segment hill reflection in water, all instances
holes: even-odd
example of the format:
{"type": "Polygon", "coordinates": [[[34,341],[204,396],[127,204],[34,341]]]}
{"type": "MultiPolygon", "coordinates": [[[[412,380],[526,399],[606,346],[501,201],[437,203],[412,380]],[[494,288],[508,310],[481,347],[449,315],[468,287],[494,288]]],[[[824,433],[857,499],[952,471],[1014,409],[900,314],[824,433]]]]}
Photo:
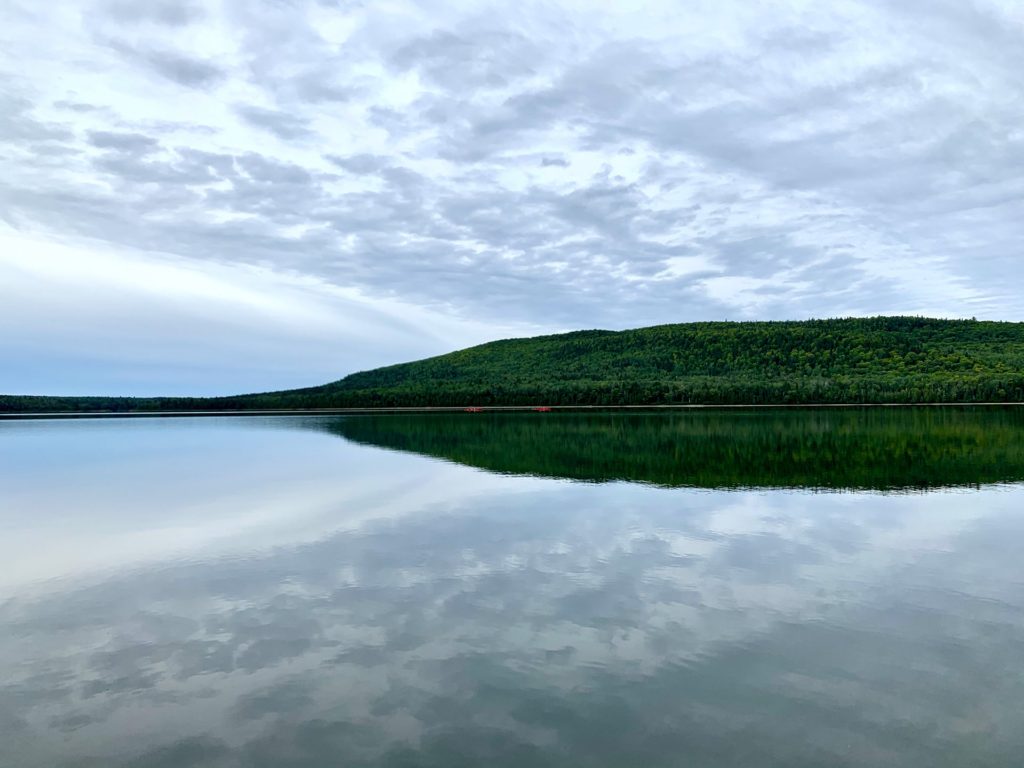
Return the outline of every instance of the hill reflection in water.
{"type": "Polygon", "coordinates": [[[711,410],[643,412],[463,413],[382,414],[311,420],[307,426],[336,434],[356,443],[422,454],[498,473],[570,479],[591,482],[626,481],[662,486],[719,489],[762,488],[800,488],[826,490],[908,491],[1020,482],[1024,477],[1024,409],[1012,407],[875,408],[711,410]]]}

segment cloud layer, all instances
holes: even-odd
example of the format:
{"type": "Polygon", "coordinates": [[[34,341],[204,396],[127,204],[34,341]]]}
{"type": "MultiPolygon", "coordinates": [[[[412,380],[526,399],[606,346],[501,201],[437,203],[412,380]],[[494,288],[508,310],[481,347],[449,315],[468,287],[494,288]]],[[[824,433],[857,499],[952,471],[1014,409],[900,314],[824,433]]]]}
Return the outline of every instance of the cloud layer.
{"type": "MultiPolygon", "coordinates": [[[[109,0],[91,3],[11,3],[3,13],[0,212],[15,232],[135,253],[136,260],[167,256],[312,280],[358,294],[488,324],[493,330],[621,327],[708,318],[790,318],[891,312],[1022,319],[1024,302],[1013,286],[1024,228],[1024,185],[1017,170],[1024,158],[1023,14],[1009,0],[894,2],[645,3],[627,10],[579,3],[508,4],[285,2],[131,3],[109,0]]],[[[357,351],[351,365],[337,360],[337,374],[363,366],[357,351]]]]}

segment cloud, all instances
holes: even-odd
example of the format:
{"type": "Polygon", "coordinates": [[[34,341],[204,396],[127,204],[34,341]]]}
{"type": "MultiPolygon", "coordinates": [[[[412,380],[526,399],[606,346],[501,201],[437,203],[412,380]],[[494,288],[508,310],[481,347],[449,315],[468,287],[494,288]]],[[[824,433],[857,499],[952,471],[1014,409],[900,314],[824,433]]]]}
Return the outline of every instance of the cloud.
{"type": "Polygon", "coordinates": [[[152,137],[136,133],[123,133],[104,131],[90,131],[89,140],[92,145],[98,148],[120,150],[128,152],[145,153],[155,148],[159,143],[152,137]]]}
{"type": "Polygon", "coordinates": [[[249,123],[272,133],[283,140],[298,139],[310,135],[308,124],[304,119],[281,111],[253,106],[245,106],[238,109],[240,116],[249,123]]]}
{"type": "Polygon", "coordinates": [[[41,120],[33,115],[31,102],[23,97],[0,92],[0,138],[5,144],[15,145],[47,140],[65,141],[74,137],[73,131],[62,125],[41,120]]]}
{"type": "Polygon", "coordinates": [[[224,73],[220,68],[211,63],[174,52],[166,51],[150,51],[144,54],[144,60],[159,74],[182,85],[193,87],[200,87],[209,85],[220,79],[224,73]]]}
{"type": "Polygon", "coordinates": [[[379,366],[429,349],[441,354],[451,343],[472,344],[491,334],[489,326],[457,323],[442,315],[396,301],[371,301],[350,290],[338,289],[325,282],[263,268],[220,265],[198,260],[185,260],[158,252],[144,253],[57,245],[8,231],[0,236],[0,278],[7,296],[0,308],[0,322],[6,331],[1,341],[8,364],[0,376],[0,391],[14,393],[91,394],[224,394],[318,384],[357,369],[370,359],[379,366]]]}
{"type": "Polygon", "coordinates": [[[129,0],[112,0],[106,3],[106,11],[114,19],[122,23],[133,24],[148,22],[175,27],[185,26],[199,19],[204,15],[202,10],[196,3],[185,0],[151,0],[145,3],[136,3],[129,0]]]}
{"type": "Polygon", "coordinates": [[[357,174],[369,174],[382,171],[390,166],[390,160],[385,156],[365,154],[346,157],[331,155],[326,156],[329,161],[347,171],[357,174]]]}
{"type": "Polygon", "coordinates": [[[937,3],[929,10],[881,0],[809,8],[786,0],[750,7],[735,2],[688,9],[653,0],[632,14],[615,7],[584,10],[569,2],[527,8],[319,3],[299,0],[286,4],[225,4],[177,11],[169,4],[98,3],[95,15],[58,2],[45,17],[31,3],[17,3],[7,12],[10,41],[0,65],[8,80],[0,134],[11,147],[0,198],[6,220],[66,243],[76,238],[225,265],[262,266],[500,327],[618,327],[713,318],[784,318],[893,312],[1022,319],[1024,301],[1004,280],[1017,266],[1024,188],[1014,169],[1024,162],[1017,18],[1004,2],[937,3]]]}
{"type": "Polygon", "coordinates": [[[110,40],[107,45],[130,61],[141,64],[160,76],[183,86],[194,88],[202,88],[214,85],[225,76],[226,72],[213,62],[173,50],[138,46],[117,40],[110,40]]]}
{"type": "Polygon", "coordinates": [[[193,87],[198,87],[208,85],[221,78],[223,74],[222,70],[212,63],[188,57],[177,53],[165,52],[150,52],[145,55],[146,61],[160,74],[180,84],[193,87]]]}

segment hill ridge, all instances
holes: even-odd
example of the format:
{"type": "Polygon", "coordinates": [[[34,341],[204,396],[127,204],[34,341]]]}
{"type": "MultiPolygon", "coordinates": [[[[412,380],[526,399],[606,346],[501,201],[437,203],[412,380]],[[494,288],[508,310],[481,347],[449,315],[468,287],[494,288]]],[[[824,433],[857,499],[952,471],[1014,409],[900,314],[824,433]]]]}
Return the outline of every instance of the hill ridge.
{"type": "MultiPolygon", "coordinates": [[[[87,406],[143,410],[505,405],[784,404],[821,403],[1011,402],[1024,400],[1024,323],[900,316],[786,321],[708,321],[659,325],[618,331],[595,329],[493,341],[419,360],[357,372],[327,384],[299,389],[216,398],[44,398],[54,410],[81,410],[87,406]]],[[[0,411],[27,407],[25,398],[0,397],[0,411]]],[[[43,403],[34,399],[31,410],[42,410],[43,403]]]]}

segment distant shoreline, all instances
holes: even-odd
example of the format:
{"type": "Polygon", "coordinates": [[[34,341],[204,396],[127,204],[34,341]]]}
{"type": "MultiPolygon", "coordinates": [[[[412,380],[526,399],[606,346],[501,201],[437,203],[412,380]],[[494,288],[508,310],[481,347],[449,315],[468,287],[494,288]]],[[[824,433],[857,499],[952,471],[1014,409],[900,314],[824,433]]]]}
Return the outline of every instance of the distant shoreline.
{"type": "Polygon", "coordinates": [[[876,403],[719,404],[610,405],[459,406],[295,409],[251,409],[192,411],[94,411],[35,413],[0,413],[0,421],[67,419],[215,417],[232,416],[269,416],[302,415],[314,416],[407,413],[467,413],[468,408],[480,409],[466,415],[494,412],[535,412],[539,408],[549,409],[553,412],[644,411],[813,409],[902,408],[1024,407],[1024,402],[997,402],[876,403]]]}
{"type": "Polygon", "coordinates": [[[36,396],[0,395],[0,412],[19,415],[178,414],[234,415],[238,410],[251,414],[327,414],[456,412],[467,407],[509,412],[559,405],[564,410],[694,408],[719,407],[866,407],[898,405],[1004,404],[1024,402],[1024,322],[1014,323],[943,320],[906,316],[784,322],[683,323],[621,331],[588,330],[522,339],[499,340],[426,359],[359,372],[319,386],[213,397],[36,396]]]}

